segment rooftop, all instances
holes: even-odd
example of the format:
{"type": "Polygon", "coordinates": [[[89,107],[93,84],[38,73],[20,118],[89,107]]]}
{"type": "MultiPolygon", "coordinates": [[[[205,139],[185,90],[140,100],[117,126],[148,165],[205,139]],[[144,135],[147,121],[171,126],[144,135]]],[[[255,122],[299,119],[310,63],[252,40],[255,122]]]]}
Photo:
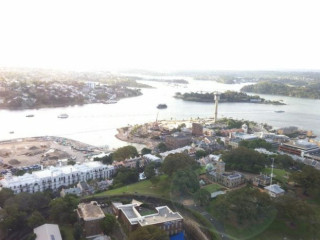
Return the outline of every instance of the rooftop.
{"type": "Polygon", "coordinates": [[[276,194],[284,193],[285,192],[279,185],[275,184],[265,187],[266,190],[276,194]]]}
{"type": "Polygon", "coordinates": [[[97,202],[93,201],[89,203],[80,203],[78,206],[78,213],[83,220],[85,221],[89,221],[94,220],[101,219],[105,217],[105,215],[100,206],[98,206],[97,202]]]}
{"type": "Polygon", "coordinates": [[[126,217],[132,225],[136,224],[140,224],[140,226],[146,226],[156,224],[173,221],[177,220],[181,220],[184,218],[177,212],[172,212],[172,210],[167,206],[156,207],[157,213],[141,216],[139,212],[136,208],[140,203],[133,203],[124,205],[117,203],[113,203],[113,205],[123,212],[126,217]]]}
{"type": "Polygon", "coordinates": [[[59,226],[56,224],[44,224],[38,227],[33,230],[36,235],[37,235],[36,240],[62,240],[61,234],[60,233],[59,226]]]}

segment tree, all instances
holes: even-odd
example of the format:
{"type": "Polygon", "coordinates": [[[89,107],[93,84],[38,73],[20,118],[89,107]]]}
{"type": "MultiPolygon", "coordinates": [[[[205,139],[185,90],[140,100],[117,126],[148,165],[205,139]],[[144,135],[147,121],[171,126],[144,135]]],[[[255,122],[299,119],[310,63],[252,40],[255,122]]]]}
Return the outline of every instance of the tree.
{"type": "Polygon", "coordinates": [[[140,227],[134,231],[130,233],[129,238],[129,240],[169,240],[169,237],[166,232],[158,227],[151,225],[150,226],[142,227],[140,227]]]}
{"type": "Polygon", "coordinates": [[[113,160],[120,161],[122,161],[126,159],[134,157],[139,156],[137,149],[133,146],[126,146],[124,147],[118,148],[113,154],[113,160]]]}
{"type": "Polygon", "coordinates": [[[139,179],[139,174],[137,170],[138,169],[132,168],[133,169],[123,167],[118,170],[115,177],[114,178],[113,185],[116,187],[120,187],[128,184],[137,182],[139,179]]]}
{"type": "Polygon", "coordinates": [[[59,223],[74,223],[76,220],[76,215],[74,211],[74,209],[76,209],[79,202],[79,200],[76,196],[67,194],[64,198],[58,198],[51,200],[50,205],[49,203],[50,209],[50,218],[59,223]]]}
{"type": "Polygon", "coordinates": [[[270,163],[264,156],[264,155],[257,152],[251,149],[249,149],[245,147],[239,147],[239,148],[226,152],[222,155],[222,159],[226,164],[226,168],[228,169],[242,171],[250,172],[254,173],[258,173],[262,171],[266,164],[270,164],[270,163]]]}
{"type": "Polygon", "coordinates": [[[225,220],[233,219],[237,220],[238,224],[253,224],[259,221],[267,218],[273,212],[272,207],[271,200],[268,194],[260,192],[258,189],[248,187],[244,187],[246,188],[239,189],[220,196],[216,199],[215,208],[216,214],[221,218],[225,220]]]}
{"type": "Polygon", "coordinates": [[[156,175],[155,170],[155,164],[153,163],[151,163],[147,165],[144,170],[144,173],[147,179],[150,179],[156,175]]]}
{"type": "Polygon", "coordinates": [[[184,169],[176,172],[173,177],[172,184],[172,189],[183,195],[186,195],[195,193],[200,187],[199,183],[198,178],[195,172],[190,169],[184,169]]]}
{"type": "Polygon", "coordinates": [[[81,224],[77,222],[77,224],[76,222],[73,226],[73,235],[75,240],[80,240],[83,233],[83,230],[81,224]]]}
{"type": "Polygon", "coordinates": [[[183,169],[191,167],[196,166],[196,161],[194,160],[189,156],[183,153],[178,153],[174,154],[171,154],[166,157],[163,162],[162,167],[162,171],[170,176],[175,172],[181,169],[183,169]]]}
{"type": "Polygon", "coordinates": [[[244,147],[250,148],[251,149],[260,148],[264,148],[268,150],[271,150],[272,148],[272,144],[267,142],[263,139],[254,139],[256,140],[246,141],[248,140],[243,140],[239,142],[239,146],[244,147]]]}
{"type": "Polygon", "coordinates": [[[111,234],[114,229],[116,225],[116,219],[114,215],[110,214],[106,214],[105,218],[101,221],[101,228],[105,234],[111,234]]]}
{"type": "Polygon", "coordinates": [[[14,194],[12,190],[8,188],[2,188],[2,190],[0,192],[0,206],[3,207],[4,207],[4,204],[6,200],[14,196],[14,194]]]}
{"type": "Polygon", "coordinates": [[[290,175],[291,179],[298,184],[304,189],[304,194],[308,194],[312,192],[314,190],[320,185],[320,171],[310,166],[304,166],[301,172],[295,172],[290,175]]]}
{"type": "Polygon", "coordinates": [[[202,188],[200,189],[194,194],[194,198],[196,202],[202,206],[203,206],[207,205],[210,201],[211,196],[209,192],[206,190],[202,188]]]}
{"type": "Polygon", "coordinates": [[[166,144],[162,142],[158,144],[157,147],[157,149],[160,150],[158,151],[162,153],[163,152],[168,151],[168,148],[166,144]]]}
{"type": "Polygon", "coordinates": [[[104,164],[111,165],[113,161],[113,153],[111,153],[103,157],[99,158],[100,157],[96,157],[95,156],[94,161],[100,161],[104,164]]]}
{"type": "Polygon", "coordinates": [[[151,149],[147,148],[143,148],[141,151],[141,155],[149,154],[153,151],[151,149]]]}
{"type": "Polygon", "coordinates": [[[28,217],[27,221],[27,225],[31,228],[32,228],[32,229],[41,225],[45,223],[45,219],[41,214],[40,212],[36,211],[35,211],[28,217]]]}
{"type": "Polygon", "coordinates": [[[206,151],[202,150],[197,150],[195,154],[196,159],[199,159],[208,155],[208,153],[206,151]]]}

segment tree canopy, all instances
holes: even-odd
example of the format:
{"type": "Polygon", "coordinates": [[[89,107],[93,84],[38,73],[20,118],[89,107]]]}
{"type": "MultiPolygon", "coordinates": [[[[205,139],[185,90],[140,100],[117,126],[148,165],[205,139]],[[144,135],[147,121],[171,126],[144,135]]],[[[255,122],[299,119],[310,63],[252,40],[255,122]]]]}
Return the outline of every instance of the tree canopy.
{"type": "Polygon", "coordinates": [[[250,148],[251,149],[260,148],[264,148],[268,150],[270,150],[272,149],[272,145],[264,140],[265,139],[254,139],[256,140],[246,141],[248,140],[243,140],[239,142],[239,146],[244,147],[250,148]]]}
{"type": "Polygon", "coordinates": [[[64,198],[58,198],[51,200],[50,205],[49,203],[50,209],[50,218],[58,223],[68,223],[66,224],[74,223],[76,220],[76,215],[74,211],[74,209],[76,209],[79,202],[79,200],[76,196],[67,194],[64,198]]]}
{"type": "Polygon", "coordinates": [[[172,189],[183,195],[190,195],[196,192],[200,187],[199,183],[198,178],[195,172],[190,169],[184,169],[177,171],[173,176],[172,185],[172,189]]]}
{"type": "Polygon", "coordinates": [[[265,219],[271,212],[272,208],[271,200],[268,194],[260,192],[258,189],[247,187],[232,191],[224,195],[219,196],[216,201],[215,210],[219,217],[226,220],[233,219],[237,220],[238,224],[253,223],[257,221],[265,219]]]}
{"type": "Polygon", "coordinates": [[[239,147],[239,148],[226,152],[222,155],[222,160],[226,163],[226,167],[227,169],[257,173],[261,172],[265,165],[270,163],[263,155],[253,150],[243,147],[239,147]]]}
{"type": "Polygon", "coordinates": [[[120,161],[122,161],[126,159],[134,157],[139,156],[137,149],[133,146],[123,146],[125,147],[118,148],[113,154],[113,160],[120,161]]]}
{"type": "Polygon", "coordinates": [[[118,170],[115,177],[114,176],[113,186],[116,187],[121,187],[121,186],[137,182],[139,179],[139,174],[136,168],[127,168],[123,167],[119,169],[118,170]]]}
{"type": "Polygon", "coordinates": [[[175,172],[179,170],[195,166],[196,165],[196,161],[194,160],[189,156],[183,153],[174,153],[176,154],[171,154],[166,157],[163,162],[162,167],[162,171],[170,176],[175,172]]]}
{"type": "Polygon", "coordinates": [[[310,166],[304,166],[302,170],[303,171],[298,171],[291,174],[290,178],[295,182],[300,185],[304,189],[304,193],[306,194],[310,193],[318,188],[320,184],[320,171],[310,166]]]}
{"type": "Polygon", "coordinates": [[[141,151],[141,155],[149,154],[153,151],[151,149],[147,148],[143,148],[141,151]]]}
{"type": "Polygon", "coordinates": [[[114,229],[116,225],[116,219],[114,215],[110,214],[106,214],[105,218],[101,221],[101,229],[102,229],[104,233],[108,235],[108,234],[112,233],[112,232],[114,229]]]}

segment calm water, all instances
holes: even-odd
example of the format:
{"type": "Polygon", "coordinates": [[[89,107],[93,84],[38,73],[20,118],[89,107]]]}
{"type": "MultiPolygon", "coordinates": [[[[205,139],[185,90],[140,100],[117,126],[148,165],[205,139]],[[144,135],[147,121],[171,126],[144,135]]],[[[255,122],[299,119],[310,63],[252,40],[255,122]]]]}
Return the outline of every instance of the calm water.
{"type": "MultiPolygon", "coordinates": [[[[109,145],[112,149],[127,144],[118,140],[114,136],[117,128],[133,124],[155,121],[158,111],[159,113],[158,119],[188,119],[198,117],[212,117],[214,109],[213,104],[207,103],[186,102],[172,97],[176,92],[203,91],[212,91],[239,90],[244,84],[227,85],[208,81],[197,81],[188,79],[190,83],[186,86],[154,82],[143,82],[158,87],[153,89],[143,89],[143,96],[125,99],[120,100],[117,104],[91,104],[87,105],[61,108],[50,108],[35,110],[12,111],[4,110],[0,110],[0,140],[26,137],[51,135],[65,137],[77,140],[94,145],[109,145]],[[155,107],[160,103],[166,103],[169,107],[163,110],[159,110],[155,107]],[[68,113],[69,119],[60,119],[56,117],[62,113],[68,113]],[[36,116],[32,118],[24,117],[28,114],[33,114],[36,116]],[[14,131],[14,134],[10,134],[9,131],[14,131]]],[[[287,105],[282,106],[242,103],[224,103],[219,105],[219,112],[218,117],[231,117],[239,119],[246,119],[269,124],[277,128],[285,126],[295,126],[307,130],[313,130],[315,134],[320,135],[320,131],[319,127],[320,121],[320,100],[314,100],[264,95],[260,95],[265,98],[272,100],[283,100],[287,105]],[[286,113],[275,113],[274,110],[284,110],[286,113]]]]}

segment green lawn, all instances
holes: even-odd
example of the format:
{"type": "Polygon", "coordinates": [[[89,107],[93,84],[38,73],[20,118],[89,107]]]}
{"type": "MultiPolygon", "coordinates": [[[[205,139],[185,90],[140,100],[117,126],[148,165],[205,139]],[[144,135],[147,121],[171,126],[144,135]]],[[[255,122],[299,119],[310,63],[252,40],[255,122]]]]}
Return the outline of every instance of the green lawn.
{"type": "Polygon", "coordinates": [[[166,175],[162,175],[161,177],[160,175],[160,180],[154,187],[152,184],[150,180],[146,180],[119,188],[111,190],[107,190],[107,191],[96,194],[94,195],[97,196],[109,196],[125,194],[137,194],[149,196],[153,196],[163,198],[170,199],[170,178],[166,175]]]}
{"type": "Polygon", "coordinates": [[[195,170],[195,171],[197,175],[205,174],[206,172],[206,168],[203,166],[195,170]]]}
{"type": "MultiPolygon", "coordinates": [[[[282,183],[287,183],[288,181],[288,177],[285,177],[291,175],[286,171],[282,169],[274,169],[273,172],[274,177],[272,177],[276,180],[277,180],[282,183]]],[[[270,175],[271,173],[271,168],[265,168],[263,171],[263,173],[270,175]]]]}
{"type": "Polygon", "coordinates": [[[209,192],[210,193],[212,193],[218,191],[223,188],[221,185],[213,183],[214,184],[210,184],[203,187],[203,188],[209,192]]]}

